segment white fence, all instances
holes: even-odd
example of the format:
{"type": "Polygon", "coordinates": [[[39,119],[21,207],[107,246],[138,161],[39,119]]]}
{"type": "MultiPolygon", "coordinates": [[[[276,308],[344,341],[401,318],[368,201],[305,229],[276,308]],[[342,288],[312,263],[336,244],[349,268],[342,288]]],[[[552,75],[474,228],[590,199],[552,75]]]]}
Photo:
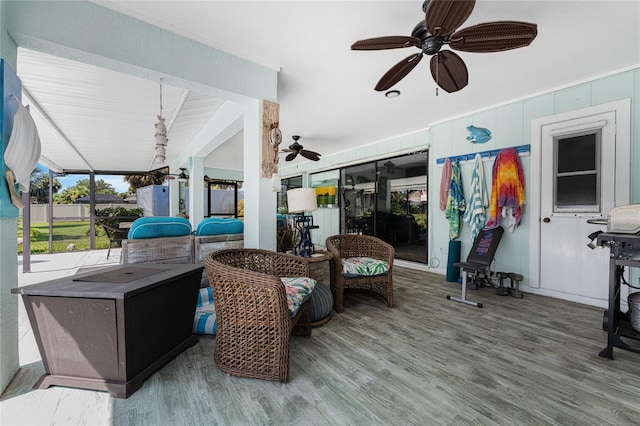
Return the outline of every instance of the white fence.
{"type": "MultiPolygon", "coordinates": [[[[71,221],[89,221],[90,217],[90,209],[88,204],[53,204],[53,213],[54,221],[58,220],[71,221]]],[[[41,222],[48,223],[49,215],[48,204],[31,204],[30,208],[31,220],[32,223],[36,223],[41,222]]],[[[124,207],[129,209],[136,208],[137,204],[96,204],[96,209],[98,210],[109,207],[124,207]]]]}

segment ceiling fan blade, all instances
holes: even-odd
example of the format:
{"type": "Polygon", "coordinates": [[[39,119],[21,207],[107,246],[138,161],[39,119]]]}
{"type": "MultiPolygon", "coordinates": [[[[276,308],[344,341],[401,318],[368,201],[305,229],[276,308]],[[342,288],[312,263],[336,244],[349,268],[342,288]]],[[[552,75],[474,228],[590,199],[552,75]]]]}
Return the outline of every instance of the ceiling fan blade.
{"type": "Polygon", "coordinates": [[[299,152],[302,156],[310,160],[315,161],[319,161],[321,154],[316,153],[316,152],[305,150],[303,150],[299,152]]]}
{"type": "Polygon", "coordinates": [[[430,63],[431,73],[438,86],[449,93],[455,92],[465,87],[468,83],[468,70],[463,60],[458,55],[451,51],[444,50],[431,57],[430,63]]]}
{"type": "Polygon", "coordinates": [[[393,86],[406,76],[409,72],[415,68],[422,58],[422,53],[416,53],[404,59],[396,64],[383,75],[373,90],[379,91],[383,91],[387,90],[393,86]]]}
{"type": "Polygon", "coordinates": [[[401,48],[420,45],[420,39],[408,36],[386,36],[382,37],[372,38],[357,41],[351,45],[351,50],[379,50],[401,48]]]}
{"type": "Polygon", "coordinates": [[[457,50],[469,52],[495,52],[509,50],[527,46],[534,40],[537,35],[537,25],[530,23],[514,21],[495,21],[474,25],[456,32],[450,37],[450,47],[457,50]]]}
{"type": "Polygon", "coordinates": [[[475,0],[430,0],[425,15],[425,21],[427,30],[434,36],[446,36],[451,34],[461,25],[466,21],[473,11],[475,4],[475,0]]]}
{"type": "Polygon", "coordinates": [[[297,151],[291,153],[286,156],[285,161],[291,161],[297,157],[298,153],[297,151]]]}

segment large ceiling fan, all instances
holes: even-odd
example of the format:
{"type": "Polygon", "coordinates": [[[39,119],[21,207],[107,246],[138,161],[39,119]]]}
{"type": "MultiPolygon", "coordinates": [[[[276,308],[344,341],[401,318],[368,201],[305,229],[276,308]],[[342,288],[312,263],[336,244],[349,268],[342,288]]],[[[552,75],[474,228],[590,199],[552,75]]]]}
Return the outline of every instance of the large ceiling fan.
{"type": "Polygon", "coordinates": [[[496,21],[477,24],[463,29],[457,30],[469,17],[475,5],[475,0],[426,0],[423,5],[425,19],[419,22],[413,30],[411,36],[386,36],[361,40],[356,42],[351,46],[351,50],[377,50],[401,48],[415,46],[422,51],[409,56],[395,65],[384,74],[375,87],[375,91],[386,91],[396,84],[418,65],[424,54],[432,56],[430,63],[431,73],[437,85],[449,93],[458,91],[468,84],[468,72],[464,61],[456,54],[449,50],[440,50],[446,44],[452,49],[469,52],[495,52],[509,50],[527,46],[534,40],[537,34],[537,24],[515,21],[496,21]]]}
{"type": "Polygon", "coordinates": [[[311,151],[303,149],[305,148],[297,142],[301,137],[297,135],[293,135],[292,138],[295,142],[293,144],[289,145],[289,149],[283,149],[282,152],[289,153],[286,157],[284,161],[291,161],[296,158],[298,154],[310,160],[315,161],[319,161],[321,154],[311,151]]]}

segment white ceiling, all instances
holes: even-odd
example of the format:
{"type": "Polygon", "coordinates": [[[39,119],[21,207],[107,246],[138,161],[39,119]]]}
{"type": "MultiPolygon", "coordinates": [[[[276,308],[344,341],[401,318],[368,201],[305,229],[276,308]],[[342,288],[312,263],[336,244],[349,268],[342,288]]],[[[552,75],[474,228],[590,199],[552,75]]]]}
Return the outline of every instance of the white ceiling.
{"type": "MultiPolygon", "coordinates": [[[[278,94],[281,127],[287,145],[292,134],[302,135],[301,145],[325,155],[424,129],[437,122],[640,65],[640,1],[503,1],[479,0],[464,27],[485,21],[516,20],[537,23],[539,35],[529,47],[506,52],[482,54],[459,52],[469,70],[469,85],[453,95],[436,89],[426,60],[393,88],[402,91],[400,98],[388,99],[372,88],[390,67],[413,52],[415,48],[365,52],[348,49],[355,40],[387,35],[408,35],[422,17],[422,1],[119,1],[95,0],[98,4],[279,71],[278,94]]],[[[34,112],[43,144],[43,154],[53,169],[86,169],[105,170],[149,170],[158,166],[152,165],[155,115],[159,112],[159,84],[23,49],[19,50],[18,73],[30,95],[69,142],[60,142],[60,137],[34,112]],[[84,160],[69,150],[69,145],[76,147],[84,160]]],[[[168,158],[172,158],[218,109],[223,101],[165,85],[163,89],[164,114],[168,123],[176,119],[169,133],[168,158]]],[[[242,169],[242,136],[238,135],[207,158],[206,166],[242,169]]]]}

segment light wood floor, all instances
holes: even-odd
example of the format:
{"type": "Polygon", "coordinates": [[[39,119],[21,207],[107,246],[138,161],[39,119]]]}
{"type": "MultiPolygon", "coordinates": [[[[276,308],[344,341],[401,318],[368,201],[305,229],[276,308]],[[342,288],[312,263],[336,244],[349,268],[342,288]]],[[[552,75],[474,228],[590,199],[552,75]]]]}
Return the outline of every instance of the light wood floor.
{"type": "Polygon", "coordinates": [[[285,384],[232,377],[222,373],[213,365],[214,337],[204,337],[148,379],[140,390],[126,400],[112,399],[106,393],[60,388],[33,391],[30,387],[44,370],[38,361],[25,367],[2,399],[1,424],[224,425],[296,424],[301,425],[426,425],[502,424],[623,425],[640,424],[640,355],[614,349],[615,360],[604,360],[597,355],[606,344],[606,335],[602,328],[602,309],[529,294],[522,299],[498,296],[490,289],[471,291],[468,297],[484,304],[482,309],[446,300],[446,294],[459,295],[460,284],[446,283],[441,275],[398,267],[394,269],[395,307],[389,310],[379,301],[363,296],[347,296],[344,313],[335,315],[325,326],[314,329],[310,338],[293,337],[291,351],[291,381],[285,384]]]}

